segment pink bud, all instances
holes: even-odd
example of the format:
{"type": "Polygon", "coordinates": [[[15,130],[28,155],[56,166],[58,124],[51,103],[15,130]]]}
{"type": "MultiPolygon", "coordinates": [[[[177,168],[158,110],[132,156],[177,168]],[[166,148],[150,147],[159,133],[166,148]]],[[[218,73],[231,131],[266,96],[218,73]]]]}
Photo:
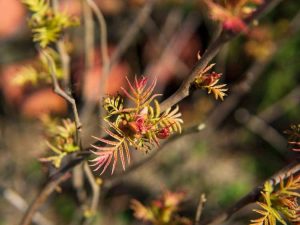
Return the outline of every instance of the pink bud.
{"type": "Polygon", "coordinates": [[[166,128],[162,128],[157,134],[157,137],[160,139],[165,139],[170,136],[170,130],[169,129],[165,127],[166,128]]]}
{"type": "Polygon", "coordinates": [[[245,32],[247,31],[247,27],[243,20],[242,20],[239,18],[230,18],[232,19],[228,19],[224,21],[223,26],[224,29],[227,30],[234,32],[234,33],[245,32]]]}
{"type": "Polygon", "coordinates": [[[143,76],[138,80],[136,78],[135,83],[136,87],[138,90],[142,90],[146,85],[148,80],[149,79],[143,76]]]}
{"type": "Polygon", "coordinates": [[[206,86],[208,86],[214,83],[216,80],[220,79],[221,75],[221,73],[212,72],[212,73],[204,75],[203,74],[201,85],[206,86]]]}

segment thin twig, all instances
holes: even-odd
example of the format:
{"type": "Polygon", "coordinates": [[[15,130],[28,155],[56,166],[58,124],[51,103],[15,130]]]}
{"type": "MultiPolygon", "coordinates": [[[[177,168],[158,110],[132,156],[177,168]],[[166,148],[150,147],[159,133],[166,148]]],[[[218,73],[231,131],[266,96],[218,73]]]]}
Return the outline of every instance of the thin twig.
{"type": "Polygon", "coordinates": [[[128,30],[122,39],[117,46],[117,47],[112,56],[111,59],[110,67],[118,62],[120,58],[128,48],[132,42],[133,42],[137,35],[139,31],[145,23],[149,17],[152,11],[155,4],[158,0],[147,0],[145,4],[141,10],[140,11],[135,20],[129,28],[128,30]]]}
{"type": "MultiPolygon", "coordinates": [[[[61,37],[56,43],[56,45],[58,52],[59,53],[62,66],[63,81],[63,88],[69,95],[70,93],[70,57],[67,52],[65,44],[64,37],[61,37]]],[[[52,3],[55,13],[58,13],[59,7],[58,0],[53,0],[52,3]]]]}
{"type": "Polygon", "coordinates": [[[88,4],[86,0],[84,0],[83,3],[83,10],[84,30],[84,42],[85,50],[84,48],[85,54],[85,76],[92,67],[94,62],[95,57],[94,50],[95,39],[94,36],[95,36],[94,29],[94,23],[92,13],[92,11],[88,4]]]}
{"type": "MultiPolygon", "coordinates": [[[[275,53],[279,51],[280,47],[284,45],[286,41],[298,32],[300,28],[300,13],[298,13],[291,22],[287,30],[283,36],[278,40],[275,43],[274,51],[264,60],[259,60],[255,61],[243,75],[244,79],[233,87],[230,94],[226,99],[226,101],[222,102],[219,106],[215,108],[208,118],[206,122],[208,125],[210,132],[217,128],[230,114],[238,105],[241,100],[245,95],[251,91],[253,86],[258,79],[263,75],[263,73],[267,67],[272,61],[273,57],[277,54],[275,53]],[[222,114],[218,113],[222,111],[222,114]]],[[[290,95],[296,95],[293,97],[291,96],[287,99],[294,99],[295,102],[298,96],[296,91],[290,95]]],[[[274,117],[275,115],[281,112],[277,108],[272,112],[274,117]]],[[[286,98],[282,101],[285,102],[286,98]]],[[[269,111],[265,113],[270,113],[269,111]]]]}
{"type": "Polygon", "coordinates": [[[264,120],[264,121],[269,123],[276,120],[289,110],[295,107],[299,106],[300,100],[300,85],[298,85],[287,94],[283,97],[269,106],[264,110],[260,112],[258,116],[264,120]]]}
{"type": "Polygon", "coordinates": [[[168,144],[172,143],[177,140],[184,137],[185,136],[191,134],[195,134],[201,132],[205,129],[205,124],[202,123],[198,124],[197,122],[197,124],[183,130],[184,131],[180,134],[176,134],[171,137],[165,141],[160,145],[158,149],[157,149],[149,156],[143,159],[132,165],[126,170],[121,173],[115,175],[110,177],[106,178],[105,182],[105,186],[108,187],[108,186],[112,186],[114,182],[118,182],[119,178],[123,178],[127,175],[130,174],[153,160],[153,158],[157,157],[157,156],[168,144]]]}
{"type": "MultiPolygon", "coordinates": [[[[183,82],[179,89],[171,96],[167,99],[161,104],[161,110],[163,111],[175,105],[190,94],[190,87],[194,80],[205,67],[217,54],[220,50],[228,41],[233,39],[234,37],[238,36],[238,33],[231,33],[223,31],[216,39],[207,49],[190,74],[183,82]]],[[[269,10],[269,7],[273,7],[282,0],[274,0],[272,1],[268,1],[259,8],[252,16],[245,20],[246,23],[249,24],[253,21],[259,18],[264,13],[269,10]]]]}
{"type": "Polygon", "coordinates": [[[289,177],[293,175],[295,176],[299,174],[300,172],[300,165],[299,160],[295,162],[291,163],[272,176],[261,184],[256,187],[250,192],[230,207],[223,212],[222,213],[218,213],[214,216],[203,221],[200,225],[216,225],[221,224],[228,220],[231,216],[241,209],[247,205],[256,201],[257,201],[260,196],[262,189],[263,191],[264,183],[268,181],[273,185],[277,185],[280,181],[289,177]]]}
{"type": "MultiPolygon", "coordinates": [[[[165,47],[161,53],[160,57],[155,60],[151,63],[147,67],[144,74],[155,74],[158,78],[164,76],[161,70],[162,64],[167,67],[170,68],[181,68],[182,71],[188,72],[189,70],[188,66],[183,62],[179,58],[179,54],[186,46],[192,36],[199,25],[200,20],[199,22],[194,14],[188,16],[183,22],[180,28],[173,36],[168,42],[165,47]]],[[[162,88],[164,85],[161,81],[158,88],[162,88]]]]}
{"type": "Polygon", "coordinates": [[[59,184],[66,180],[71,176],[68,173],[61,176],[54,180],[49,181],[34,200],[30,206],[27,210],[22,219],[20,223],[20,225],[30,225],[32,221],[33,217],[38,210],[44,203],[52,192],[56,189],[59,184]]]}
{"type": "Polygon", "coordinates": [[[296,106],[300,103],[300,86],[296,86],[295,88],[286,95],[271,105],[261,112],[256,115],[252,115],[245,109],[238,109],[235,113],[235,117],[237,121],[243,124],[250,130],[254,133],[258,134],[263,139],[276,149],[283,157],[286,157],[284,150],[286,146],[286,139],[273,128],[268,124],[275,120],[281,116],[287,111],[296,106]]]}
{"type": "Polygon", "coordinates": [[[200,220],[202,213],[204,205],[206,201],[206,199],[205,194],[201,194],[200,199],[199,197],[199,202],[197,208],[195,218],[195,225],[199,225],[200,224],[200,220]]]}
{"type": "MultiPolygon", "coordinates": [[[[134,40],[142,26],[143,26],[149,17],[154,5],[157,0],[148,0],[140,11],[137,17],[119,43],[116,48],[112,55],[111,59],[109,62],[107,47],[107,37],[106,24],[103,16],[101,12],[95,3],[91,0],[86,0],[89,5],[92,9],[96,15],[100,25],[101,38],[101,48],[103,64],[102,71],[100,87],[100,94],[99,98],[102,99],[105,88],[105,84],[107,81],[109,73],[112,67],[118,62],[120,58],[128,48],[134,40]]],[[[84,107],[84,118],[89,117],[94,108],[94,103],[88,103],[84,107]]],[[[101,119],[102,111],[101,102],[100,103],[99,112],[101,119]]]]}
{"type": "MultiPolygon", "coordinates": [[[[189,91],[190,85],[194,79],[199,73],[212,59],[219,51],[223,45],[238,34],[230,34],[223,32],[215,42],[211,44],[207,50],[194,68],[191,73],[188,77],[183,83],[181,87],[170,97],[161,104],[161,109],[163,111],[171,107],[189,95],[189,91]]],[[[85,158],[83,157],[77,159],[72,161],[65,167],[60,171],[58,173],[55,179],[59,179],[62,175],[79,163],[85,158]]],[[[123,46],[128,46],[128,41],[126,40],[120,43],[120,47],[111,60],[111,65],[118,60],[121,54],[119,52],[123,53],[125,51],[123,46]]],[[[143,13],[149,15],[154,4],[157,0],[149,0],[145,6],[145,12],[143,13]]],[[[264,4],[260,13],[264,12],[268,9],[268,5],[273,6],[274,1],[277,4],[278,4],[280,0],[273,0],[273,1],[269,1],[264,4]]],[[[136,28],[132,29],[132,33],[136,34],[140,27],[140,23],[137,23],[136,28]]],[[[257,19],[260,14],[256,14],[252,18],[252,20],[246,21],[249,23],[255,19],[257,19]]],[[[35,213],[36,208],[31,206],[35,204],[35,202],[30,206],[29,210],[33,210],[35,213]]],[[[131,34],[128,39],[128,40],[132,41],[131,34]]],[[[144,18],[140,19],[143,23],[144,18]]],[[[76,107],[75,101],[73,99],[75,107],[76,107]]],[[[29,222],[31,221],[32,217],[30,217],[29,222]]],[[[145,17],[142,14],[141,17],[145,17]]],[[[67,95],[64,93],[63,91],[63,95],[67,95]]],[[[55,85],[59,87],[58,84],[55,85]]],[[[86,150],[89,151],[89,148],[86,150]]]]}
{"type": "MultiPolygon", "coordinates": [[[[107,30],[107,26],[105,20],[105,19],[102,13],[96,4],[93,0],[86,0],[87,3],[92,10],[94,12],[99,23],[100,29],[100,47],[103,65],[105,65],[102,67],[108,67],[110,63],[108,52],[107,30]]],[[[103,75],[105,73],[101,74],[103,75]]],[[[104,72],[106,71],[102,71],[104,72]]]]}
{"type": "Polygon", "coordinates": [[[87,198],[87,194],[86,191],[84,187],[84,180],[83,169],[82,164],[75,166],[73,170],[72,182],[73,186],[76,191],[77,197],[80,204],[84,204],[87,198]]]}
{"type": "Polygon", "coordinates": [[[257,116],[253,115],[251,115],[249,111],[243,108],[242,109],[238,109],[235,114],[235,117],[238,122],[245,125],[249,130],[258,135],[264,140],[272,146],[282,157],[286,157],[285,151],[286,145],[286,140],[282,135],[278,133],[278,131],[271,126],[267,124],[264,120],[257,116]]]}
{"type": "MultiPolygon", "coordinates": [[[[233,35],[227,35],[225,38],[225,35],[222,35],[213,43],[211,45],[205,53],[198,62],[194,69],[192,71],[190,76],[184,81],[182,86],[171,96],[167,99],[161,103],[161,111],[163,111],[170,107],[171,107],[184,98],[189,94],[189,87],[190,85],[189,80],[193,80],[193,76],[197,76],[197,71],[202,70],[215,55],[219,50],[227,41],[229,37],[233,38],[236,36],[232,34],[233,35]]],[[[71,161],[69,165],[67,165],[56,173],[55,173],[54,177],[56,175],[67,171],[71,168],[78,163],[80,163],[87,156],[91,154],[89,153],[91,148],[86,148],[84,152],[85,157],[78,158],[73,161],[71,161]]],[[[271,4],[270,2],[266,4],[271,4]]],[[[254,19],[258,17],[257,15],[254,19]]],[[[111,62],[113,61],[112,59],[111,62]]]]}
{"type": "Polygon", "coordinates": [[[45,51],[41,51],[41,52],[46,58],[49,65],[50,73],[53,84],[53,89],[55,93],[62,97],[71,104],[73,110],[75,121],[76,127],[79,132],[81,129],[81,124],[76,104],[75,99],[70,96],[64,91],[61,88],[58,82],[57,77],[55,73],[55,64],[53,60],[50,55],[48,55],[45,51]]]}
{"type": "MultiPolygon", "coordinates": [[[[93,0],[86,0],[87,3],[94,13],[99,23],[100,29],[100,45],[102,64],[102,72],[100,85],[100,89],[101,93],[104,93],[104,91],[106,87],[107,78],[109,74],[110,66],[110,61],[108,51],[107,31],[107,27],[104,16],[103,15],[101,11],[93,0]]],[[[103,94],[101,94],[100,95],[100,99],[101,99],[103,94]]]]}
{"type": "Polygon", "coordinates": [[[98,206],[99,202],[100,194],[100,189],[102,181],[97,181],[101,178],[95,178],[93,174],[90,169],[89,165],[85,162],[84,165],[84,170],[90,184],[93,192],[91,204],[90,210],[89,210],[93,216],[97,211],[98,206]]]}
{"type": "MultiPolygon", "coordinates": [[[[99,23],[100,29],[100,48],[101,54],[102,66],[101,79],[99,85],[99,106],[98,111],[100,119],[101,118],[103,118],[102,101],[106,88],[108,78],[110,71],[110,61],[108,51],[107,31],[107,27],[105,19],[101,11],[94,1],[92,0],[86,0],[87,3],[94,13],[99,23]]],[[[94,108],[93,107],[93,103],[91,106],[86,106],[90,109],[94,108]]],[[[101,119],[100,122],[99,126],[101,126],[101,119]]]]}
{"type": "MultiPolygon", "coordinates": [[[[1,191],[4,198],[5,199],[16,208],[22,212],[25,212],[28,207],[28,205],[26,201],[16,192],[8,188],[4,188],[1,191]]],[[[53,225],[53,222],[44,217],[40,212],[36,212],[33,217],[33,222],[39,225],[53,225]]],[[[1,186],[0,189],[2,189],[1,186]]]]}
{"type": "Polygon", "coordinates": [[[63,75],[64,83],[63,82],[64,89],[69,95],[70,93],[70,57],[67,52],[66,50],[66,46],[65,45],[64,40],[60,39],[57,43],[57,47],[60,57],[62,65],[62,71],[63,75]]]}

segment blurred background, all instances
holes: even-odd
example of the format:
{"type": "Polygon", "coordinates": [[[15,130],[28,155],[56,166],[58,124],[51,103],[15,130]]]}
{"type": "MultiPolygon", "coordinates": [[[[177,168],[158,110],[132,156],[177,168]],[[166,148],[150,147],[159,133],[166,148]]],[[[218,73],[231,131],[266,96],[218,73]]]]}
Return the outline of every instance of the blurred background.
{"type": "MultiPolygon", "coordinates": [[[[204,91],[198,90],[179,104],[183,117],[185,127],[206,123],[206,128],[200,132],[184,136],[163,147],[158,154],[141,167],[123,177],[121,176],[102,188],[99,210],[93,224],[143,224],[133,217],[133,213],[129,206],[130,200],[134,198],[146,204],[163,194],[167,190],[173,191],[182,190],[187,194],[178,214],[194,218],[197,201],[201,193],[206,193],[207,200],[202,217],[208,217],[229,206],[248,192],[258,184],[295,158],[295,154],[288,150],[287,141],[284,132],[290,125],[299,123],[300,82],[300,34],[299,1],[286,0],[282,2],[252,27],[249,31],[226,44],[212,62],[216,64],[213,71],[223,74],[222,82],[228,85],[229,91],[223,102],[217,101],[204,91]]],[[[73,114],[64,100],[53,93],[50,84],[21,86],[16,84],[15,78],[24,66],[35,64],[38,54],[37,50],[31,39],[31,33],[26,23],[28,14],[20,0],[0,0],[0,172],[0,225],[17,224],[22,217],[25,203],[30,203],[47,180],[51,165],[41,163],[38,159],[48,154],[40,118],[44,113],[59,117],[67,117],[73,114]]],[[[198,0],[165,0],[155,2],[145,14],[144,22],[133,41],[109,74],[108,83],[105,93],[116,94],[122,86],[126,87],[125,75],[131,79],[137,74],[159,79],[155,92],[163,94],[162,100],[171,95],[179,86],[197,62],[197,52],[203,53],[218,31],[218,24],[211,20],[202,2],[198,0]]],[[[94,60],[91,68],[85,71],[84,60],[84,34],[81,0],[60,0],[60,7],[69,14],[80,17],[81,26],[70,29],[68,35],[71,51],[71,77],[73,94],[81,111],[85,101],[97,102],[99,93],[98,84],[101,78],[101,62],[99,28],[96,21],[94,31],[96,45],[93,50],[94,60]]],[[[110,55],[114,53],[119,43],[148,1],[144,0],[96,0],[97,4],[104,15],[107,23],[109,51],[110,55]]],[[[61,184],[61,190],[52,195],[40,211],[46,221],[37,224],[80,224],[81,205],[71,180],[61,184]]],[[[90,136],[99,134],[99,117],[95,111],[84,123],[83,130],[85,136],[84,145],[92,142],[90,136]]],[[[247,224],[253,216],[251,210],[255,205],[250,205],[238,213],[228,224],[247,224]]],[[[149,156],[139,153],[134,155],[133,164],[149,156]]],[[[89,194],[91,189],[86,185],[89,194]]]]}

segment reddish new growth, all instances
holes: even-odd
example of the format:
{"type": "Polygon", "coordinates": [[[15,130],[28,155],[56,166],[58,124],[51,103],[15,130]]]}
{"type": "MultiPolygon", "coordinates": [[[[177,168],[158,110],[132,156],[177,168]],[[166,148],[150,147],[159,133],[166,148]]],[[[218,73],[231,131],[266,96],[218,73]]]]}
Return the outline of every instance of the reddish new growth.
{"type": "MultiPolygon", "coordinates": [[[[198,75],[195,79],[193,83],[193,85],[197,88],[206,89],[208,92],[208,94],[213,93],[216,99],[220,98],[218,99],[224,100],[224,96],[226,96],[226,94],[225,92],[229,89],[225,88],[226,84],[216,84],[218,83],[220,79],[222,74],[221,73],[211,72],[207,72],[212,69],[212,67],[216,64],[209,64],[211,65],[205,67],[204,69],[200,71],[198,75]]],[[[202,58],[201,57],[199,53],[198,55],[198,59],[202,58]]]]}
{"type": "Polygon", "coordinates": [[[224,30],[227,30],[236,33],[242,32],[246,32],[248,28],[247,27],[246,22],[245,24],[244,19],[248,17],[256,10],[255,5],[263,4],[263,0],[232,0],[220,1],[220,4],[216,4],[214,1],[210,0],[205,0],[205,2],[209,8],[210,10],[211,16],[212,18],[221,22],[224,30]]]}
{"type": "Polygon", "coordinates": [[[127,157],[127,164],[130,164],[130,146],[146,153],[153,149],[154,146],[159,146],[159,139],[164,139],[168,137],[173,133],[177,132],[181,132],[181,124],[182,122],[178,107],[172,110],[170,108],[161,114],[159,104],[155,98],[160,94],[152,94],[156,84],[156,79],[153,80],[151,84],[147,86],[148,80],[145,76],[140,79],[135,78],[134,83],[132,85],[126,77],[129,87],[129,91],[122,87],[123,92],[128,99],[132,101],[133,105],[132,107],[124,107],[123,102],[123,98],[120,96],[104,98],[104,107],[107,113],[105,120],[110,128],[103,128],[110,138],[109,139],[99,138],[95,138],[103,145],[99,146],[92,145],[97,151],[93,152],[97,157],[90,161],[94,162],[95,170],[102,168],[101,174],[105,171],[112,162],[112,168],[111,173],[114,172],[119,157],[124,171],[126,166],[125,160],[127,157]]]}
{"type": "Polygon", "coordinates": [[[290,129],[284,132],[289,135],[288,139],[288,143],[290,147],[291,150],[298,152],[300,152],[300,124],[296,125],[291,125],[290,129]]]}
{"type": "Polygon", "coordinates": [[[216,81],[220,79],[222,74],[221,73],[217,73],[213,71],[214,72],[212,72],[208,74],[206,74],[201,77],[201,82],[200,80],[199,85],[204,86],[209,86],[216,82],[216,81]]]}
{"type": "Polygon", "coordinates": [[[167,191],[161,198],[152,201],[149,206],[145,206],[140,202],[135,199],[131,201],[131,208],[134,212],[134,216],[138,219],[149,223],[155,225],[190,225],[193,223],[187,218],[178,216],[177,213],[179,209],[179,206],[186,196],[186,194],[182,192],[171,192],[167,191]]]}

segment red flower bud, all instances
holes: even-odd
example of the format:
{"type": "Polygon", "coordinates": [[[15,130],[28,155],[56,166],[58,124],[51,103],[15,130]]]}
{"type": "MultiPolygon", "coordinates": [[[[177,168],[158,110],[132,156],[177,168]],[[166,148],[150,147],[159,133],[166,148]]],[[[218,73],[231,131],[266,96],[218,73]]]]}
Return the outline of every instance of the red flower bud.
{"type": "Polygon", "coordinates": [[[221,73],[211,72],[213,73],[207,74],[202,76],[202,80],[201,85],[204,86],[208,86],[212,84],[217,80],[220,79],[221,75],[221,73]]]}
{"type": "Polygon", "coordinates": [[[165,139],[169,137],[170,135],[170,130],[169,129],[165,127],[166,128],[162,128],[157,134],[157,137],[160,139],[165,139]]]}
{"type": "Polygon", "coordinates": [[[143,76],[139,79],[140,80],[135,79],[135,85],[138,90],[143,90],[145,87],[147,83],[148,80],[149,79],[143,76]]]}
{"type": "Polygon", "coordinates": [[[223,27],[226,31],[227,30],[234,32],[234,33],[245,32],[247,31],[247,27],[245,23],[244,23],[242,19],[238,18],[230,18],[232,19],[228,19],[223,22],[223,27]]]}

